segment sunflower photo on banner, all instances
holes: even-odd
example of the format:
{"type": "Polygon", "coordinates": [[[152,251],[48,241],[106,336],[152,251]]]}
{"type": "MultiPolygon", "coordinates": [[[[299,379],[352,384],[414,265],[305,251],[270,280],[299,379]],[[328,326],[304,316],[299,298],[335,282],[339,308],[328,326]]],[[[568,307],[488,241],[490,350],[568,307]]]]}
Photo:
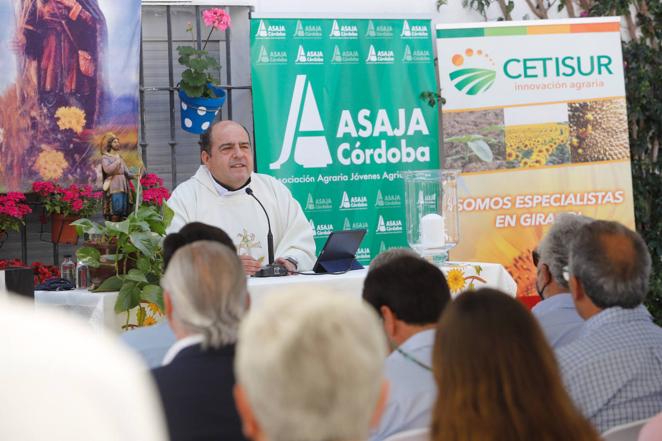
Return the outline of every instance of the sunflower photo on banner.
{"type": "Polygon", "coordinates": [[[0,4],[0,123],[0,192],[29,190],[34,181],[51,181],[63,184],[100,184],[100,143],[105,134],[113,132],[119,139],[128,166],[140,166],[140,157],[137,148],[140,29],[140,0],[3,0],[0,4]]]}

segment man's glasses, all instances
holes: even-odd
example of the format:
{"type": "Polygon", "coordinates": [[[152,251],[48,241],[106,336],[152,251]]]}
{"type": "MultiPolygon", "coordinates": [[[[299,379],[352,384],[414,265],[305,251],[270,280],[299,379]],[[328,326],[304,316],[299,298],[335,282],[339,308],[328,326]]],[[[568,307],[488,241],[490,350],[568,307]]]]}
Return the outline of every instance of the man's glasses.
{"type": "Polygon", "coordinates": [[[539,252],[538,254],[537,250],[533,250],[531,254],[532,261],[535,267],[537,268],[539,263],[540,257],[539,252]]]}

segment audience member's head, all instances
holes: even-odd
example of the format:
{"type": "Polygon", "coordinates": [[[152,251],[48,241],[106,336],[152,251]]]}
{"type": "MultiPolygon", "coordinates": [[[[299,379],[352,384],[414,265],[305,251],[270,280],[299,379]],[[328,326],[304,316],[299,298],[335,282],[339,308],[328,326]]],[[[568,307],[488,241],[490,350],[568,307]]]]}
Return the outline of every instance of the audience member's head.
{"type": "Polygon", "coordinates": [[[556,294],[569,292],[568,282],[564,277],[564,269],[568,266],[569,258],[570,244],[577,234],[578,230],[584,225],[590,223],[592,219],[584,216],[567,213],[563,213],[556,217],[555,221],[534,252],[534,260],[538,260],[536,275],[536,290],[541,297],[546,298],[556,294]]]}
{"type": "Polygon", "coordinates": [[[365,303],[331,292],[311,292],[307,290],[289,292],[271,296],[258,308],[250,312],[242,323],[235,364],[237,379],[235,398],[246,436],[254,440],[285,441],[338,441],[367,439],[370,426],[377,423],[387,394],[387,387],[383,375],[383,366],[385,355],[385,341],[376,315],[365,303]]]}
{"type": "Polygon", "coordinates": [[[450,300],[450,291],[443,273],[434,265],[417,256],[401,255],[389,260],[370,270],[364,282],[363,293],[363,299],[373,307],[383,319],[384,328],[391,344],[396,346],[400,345],[414,334],[427,327],[434,327],[446,305],[450,300]]]}
{"type": "Polygon", "coordinates": [[[231,239],[222,229],[206,224],[199,222],[193,222],[186,224],[179,232],[168,234],[163,241],[163,251],[164,269],[166,269],[174,253],[180,248],[190,243],[203,240],[215,241],[227,246],[236,252],[236,249],[231,239]]]}
{"type": "Polygon", "coordinates": [[[413,250],[409,248],[392,248],[378,254],[370,263],[369,268],[369,272],[397,258],[404,256],[415,257],[419,257],[419,255],[413,250]]]}
{"type": "Polygon", "coordinates": [[[615,307],[632,308],[642,304],[648,290],[648,283],[651,270],[651,258],[645,242],[637,233],[617,222],[598,220],[584,226],[578,231],[576,239],[572,243],[569,263],[570,285],[578,312],[585,320],[605,308],[615,307]]]}
{"type": "Polygon", "coordinates": [[[204,338],[203,347],[210,346],[216,348],[226,344],[236,342],[239,322],[245,313],[247,302],[247,293],[246,280],[241,263],[234,250],[217,242],[203,240],[186,245],[175,252],[161,281],[163,289],[167,315],[174,332],[178,339],[189,335],[202,334],[204,338]]]}
{"type": "Polygon", "coordinates": [[[575,408],[562,383],[554,355],[534,318],[518,301],[492,288],[462,294],[446,308],[439,323],[433,358],[433,370],[439,393],[432,417],[431,440],[436,441],[464,441],[597,440],[597,436],[590,425],[575,408]]]}
{"type": "Polygon", "coordinates": [[[2,360],[0,364],[1,392],[3,397],[0,401],[0,439],[29,441],[46,440],[82,441],[92,439],[99,441],[132,440],[163,441],[168,439],[157,391],[148,372],[135,356],[118,342],[116,336],[109,333],[91,332],[89,325],[67,313],[53,309],[35,308],[34,303],[11,296],[0,290],[0,337],[2,341],[2,360]]]}

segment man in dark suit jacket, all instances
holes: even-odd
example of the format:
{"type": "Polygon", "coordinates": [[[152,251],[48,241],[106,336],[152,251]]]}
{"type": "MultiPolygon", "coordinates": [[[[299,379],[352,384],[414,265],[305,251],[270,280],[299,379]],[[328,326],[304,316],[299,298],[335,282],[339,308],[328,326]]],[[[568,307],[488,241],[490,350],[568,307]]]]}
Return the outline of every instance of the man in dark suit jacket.
{"type": "Polygon", "coordinates": [[[242,434],[240,421],[233,402],[232,391],[235,381],[233,370],[234,353],[239,321],[243,317],[247,303],[247,291],[245,278],[241,263],[235,252],[226,246],[211,241],[197,241],[176,251],[161,282],[164,289],[164,299],[167,318],[177,339],[166,355],[163,366],[152,371],[160,392],[172,441],[185,440],[245,440],[242,434]]]}

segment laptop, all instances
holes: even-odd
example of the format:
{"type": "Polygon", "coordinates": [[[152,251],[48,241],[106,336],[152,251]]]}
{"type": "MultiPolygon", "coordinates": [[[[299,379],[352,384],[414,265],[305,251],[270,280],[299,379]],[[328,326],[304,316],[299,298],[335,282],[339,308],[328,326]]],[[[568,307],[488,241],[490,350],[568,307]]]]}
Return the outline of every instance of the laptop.
{"type": "Polygon", "coordinates": [[[358,229],[356,230],[349,230],[335,231],[330,234],[313,268],[314,273],[328,273],[345,272],[351,270],[362,269],[363,267],[355,258],[358,249],[367,231],[366,229],[358,229]]]}

